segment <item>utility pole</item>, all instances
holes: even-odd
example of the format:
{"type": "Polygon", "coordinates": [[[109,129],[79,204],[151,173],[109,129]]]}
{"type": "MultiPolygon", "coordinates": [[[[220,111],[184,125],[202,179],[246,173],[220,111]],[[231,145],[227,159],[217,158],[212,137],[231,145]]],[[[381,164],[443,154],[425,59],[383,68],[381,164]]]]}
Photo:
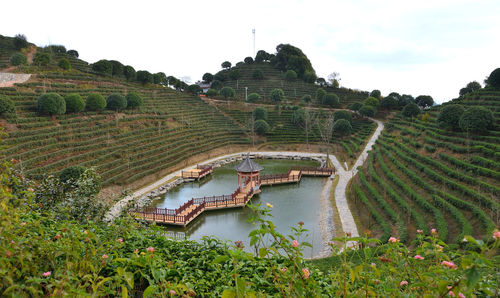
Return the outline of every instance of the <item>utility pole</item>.
{"type": "Polygon", "coordinates": [[[248,87],[245,87],[245,102],[247,102],[247,98],[248,94],[247,95],[248,91],[247,93],[248,90],[248,87]]]}
{"type": "Polygon", "coordinates": [[[252,28],[253,40],[253,55],[255,58],[256,53],[255,52],[255,38],[256,32],[255,27],[253,30],[252,28]]]}

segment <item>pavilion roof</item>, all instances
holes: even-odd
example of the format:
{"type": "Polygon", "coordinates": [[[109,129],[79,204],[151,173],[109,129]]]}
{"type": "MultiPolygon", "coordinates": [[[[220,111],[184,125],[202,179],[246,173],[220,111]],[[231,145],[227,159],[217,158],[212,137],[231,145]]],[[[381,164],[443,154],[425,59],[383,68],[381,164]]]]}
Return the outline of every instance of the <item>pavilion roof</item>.
{"type": "Polygon", "coordinates": [[[239,172],[248,173],[252,172],[256,172],[260,171],[265,168],[260,165],[256,163],[249,158],[249,156],[248,156],[239,164],[233,168],[239,172]]]}

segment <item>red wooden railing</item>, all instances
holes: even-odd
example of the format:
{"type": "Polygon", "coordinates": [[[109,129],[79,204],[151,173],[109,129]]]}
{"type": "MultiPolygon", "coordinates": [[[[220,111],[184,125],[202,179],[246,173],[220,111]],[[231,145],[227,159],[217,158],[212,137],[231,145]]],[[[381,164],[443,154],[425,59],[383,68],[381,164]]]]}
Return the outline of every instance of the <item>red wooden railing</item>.
{"type": "Polygon", "coordinates": [[[208,165],[197,165],[196,169],[201,169],[201,171],[196,173],[195,172],[187,171],[181,171],[181,177],[184,178],[194,178],[196,179],[202,176],[213,169],[213,167],[208,165]]]}
{"type": "Polygon", "coordinates": [[[335,173],[335,169],[333,168],[329,168],[323,167],[325,168],[305,167],[292,167],[291,170],[296,170],[306,172],[314,172],[327,173],[331,173],[329,174],[335,173]]]}

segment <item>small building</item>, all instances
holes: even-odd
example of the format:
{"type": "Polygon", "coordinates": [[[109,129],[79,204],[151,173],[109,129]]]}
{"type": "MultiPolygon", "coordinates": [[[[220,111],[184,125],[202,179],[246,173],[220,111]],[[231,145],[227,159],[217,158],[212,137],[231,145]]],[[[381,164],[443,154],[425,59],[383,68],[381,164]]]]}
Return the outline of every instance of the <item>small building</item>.
{"type": "Polygon", "coordinates": [[[210,88],[210,84],[202,82],[203,81],[199,81],[195,84],[199,85],[203,93],[206,93],[210,88]]]}
{"type": "Polygon", "coordinates": [[[248,154],[246,158],[238,165],[233,168],[238,172],[238,186],[240,190],[242,190],[247,187],[251,187],[255,190],[258,190],[260,185],[260,171],[264,169],[262,166],[251,160],[248,154]]]}

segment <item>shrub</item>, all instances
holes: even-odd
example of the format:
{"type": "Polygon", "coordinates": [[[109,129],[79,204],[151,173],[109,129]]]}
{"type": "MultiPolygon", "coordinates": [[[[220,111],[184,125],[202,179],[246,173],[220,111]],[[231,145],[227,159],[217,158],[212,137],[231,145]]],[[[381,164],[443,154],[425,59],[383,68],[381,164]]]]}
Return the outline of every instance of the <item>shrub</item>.
{"type": "Polygon", "coordinates": [[[284,77],[286,81],[293,81],[297,79],[297,74],[296,72],[292,70],[288,70],[285,74],[284,77]]]}
{"type": "Polygon", "coordinates": [[[342,119],[349,121],[349,123],[352,123],[352,115],[350,112],[343,110],[339,110],[341,111],[335,111],[333,115],[335,121],[342,119]]]}
{"type": "Polygon", "coordinates": [[[218,80],[213,80],[215,81],[212,81],[210,88],[213,89],[218,90],[222,88],[223,87],[223,83],[222,82],[218,80]]]}
{"type": "Polygon", "coordinates": [[[268,119],[268,112],[266,108],[262,107],[257,107],[253,112],[252,114],[256,121],[257,120],[263,120],[267,121],[268,119]]]}
{"type": "Polygon", "coordinates": [[[38,51],[35,55],[33,59],[33,64],[40,66],[46,66],[50,63],[51,59],[51,56],[47,53],[38,51]]]}
{"type": "Polygon", "coordinates": [[[75,50],[68,50],[67,53],[68,55],[74,57],[74,58],[78,58],[79,57],[79,53],[75,50]]]}
{"type": "Polygon", "coordinates": [[[228,76],[226,72],[224,71],[221,71],[217,72],[214,76],[214,80],[216,80],[222,82],[226,81],[228,78],[228,76]]]}
{"type": "Polygon", "coordinates": [[[428,95],[419,95],[415,100],[418,106],[422,107],[423,108],[429,107],[433,105],[434,103],[434,101],[432,97],[428,95]]]}
{"type": "Polygon", "coordinates": [[[403,108],[402,113],[404,116],[413,118],[414,117],[420,114],[420,108],[414,103],[409,103],[403,108]]]}
{"type": "Polygon", "coordinates": [[[13,44],[16,49],[17,50],[21,50],[22,48],[26,48],[28,45],[27,39],[25,35],[21,34],[16,34],[13,40],[13,44]]]}
{"type": "Polygon", "coordinates": [[[247,102],[255,102],[261,99],[261,96],[257,93],[250,93],[247,98],[247,102]]]}
{"type": "Polygon", "coordinates": [[[284,98],[284,93],[282,89],[276,88],[272,90],[270,94],[270,97],[273,102],[281,102],[284,98]]]}
{"type": "Polygon", "coordinates": [[[128,65],[124,67],[123,72],[123,73],[125,77],[128,81],[132,81],[136,80],[136,75],[137,75],[135,70],[132,66],[128,65]]]}
{"type": "Polygon", "coordinates": [[[137,81],[143,84],[144,85],[148,83],[153,83],[153,76],[150,72],[142,70],[141,71],[137,71],[136,76],[137,81]]]}
{"type": "Polygon", "coordinates": [[[212,97],[217,96],[218,93],[216,89],[209,88],[211,89],[207,90],[206,94],[208,97],[212,97]]]}
{"type": "Polygon", "coordinates": [[[358,112],[363,116],[368,117],[373,117],[376,113],[376,109],[374,106],[370,105],[363,105],[359,108],[358,112]]]}
{"type": "Polygon", "coordinates": [[[58,63],[58,66],[63,69],[66,70],[67,70],[71,69],[71,65],[68,59],[64,58],[61,58],[58,63]]]}
{"type": "Polygon", "coordinates": [[[103,110],[106,106],[106,101],[104,97],[101,94],[97,93],[92,93],[87,96],[86,101],[86,106],[87,110],[94,111],[99,111],[103,110]]]}
{"type": "Polygon", "coordinates": [[[465,109],[462,105],[450,104],[452,105],[447,105],[442,108],[439,115],[437,119],[437,123],[439,127],[446,129],[452,130],[460,128],[459,127],[459,121],[462,114],[464,113],[465,109]]]}
{"type": "Polygon", "coordinates": [[[138,94],[134,92],[133,92],[126,94],[127,107],[130,108],[134,108],[139,107],[143,105],[143,101],[142,97],[138,94]]]}
{"type": "Polygon", "coordinates": [[[317,80],[317,76],[314,71],[306,71],[303,76],[304,81],[308,83],[313,83],[317,80]]]}
{"type": "Polygon", "coordinates": [[[358,102],[353,102],[355,103],[352,103],[349,105],[349,109],[353,111],[360,111],[358,110],[362,107],[362,103],[358,102]]]}
{"type": "Polygon", "coordinates": [[[347,135],[351,134],[352,129],[352,125],[351,124],[348,120],[344,119],[338,119],[340,120],[336,120],[333,127],[333,130],[337,133],[341,135],[347,135]]]}
{"type": "Polygon", "coordinates": [[[229,74],[229,78],[231,78],[233,80],[238,80],[241,76],[240,71],[237,69],[233,69],[229,74]]]}
{"type": "Polygon", "coordinates": [[[248,64],[253,64],[254,62],[253,58],[251,57],[246,57],[244,60],[245,63],[248,64]]]}
{"type": "Polygon", "coordinates": [[[376,89],[372,91],[371,92],[369,96],[372,97],[377,98],[375,99],[380,99],[381,97],[381,91],[376,89]]]}
{"type": "Polygon", "coordinates": [[[493,128],[494,124],[494,119],[493,115],[491,111],[483,107],[478,106],[476,107],[471,107],[466,110],[461,116],[459,120],[459,125],[462,130],[466,132],[479,133],[483,133],[487,130],[493,128]]]}
{"type": "Polygon", "coordinates": [[[92,70],[99,73],[109,75],[111,76],[113,71],[113,67],[112,63],[108,61],[103,59],[98,61],[93,64],[92,65],[92,70]]]}
{"type": "Polygon", "coordinates": [[[270,129],[270,127],[268,123],[264,120],[260,119],[261,120],[256,120],[254,124],[254,130],[257,134],[261,135],[265,135],[270,129]]]}
{"type": "Polygon", "coordinates": [[[223,87],[220,91],[220,95],[221,95],[225,98],[233,98],[235,95],[235,90],[233,88],[229,87],[223,87]]]}
{"type": "Polygon", "coordinates": [[[500,68],[496,68],[498,69],[493,70],[486,80],[486,84],[496,89],[500,89],[500,68]]]}
{"type": "Polygon", "coordinates": [[[83,111],[85,107],[85,102],[82,97],[78,94],[74,93],[75,94],[69,94],[64,97],[64,98],[66,105],[66,112],[69,113],[77,113],[83,111]]]}
{"type": "Polygon", "coordinates": [[[200,86],[197,84],[192,84],[188,86],[187,90],[194,95],[198,95],[201,91],[202,90],[200,86]]]}
{"type": "Polygon", "coordinates": [[[83,173],[85,172],[86,168],[82,166],[78,165],[74,165],[76,166],[70,166],[61,171],[60,175],[59,173],[59,178],[61,182],[68,182],[69,180],[73,180],[75,181],[80,178],[83,173]]]}
{"type": "Polygon", "coordinates": [[[205,73],[202,78],[205,83],[211,83],[213,81],[214,77],[211,73],[205,73]]]}
{"type": "Polygon", "coordinates": [[[371,97],[366,98],[363,102],[363,105],[370,105],[376,108],[379,106],[379,100],[377,98],[373,97],[369,96],[371,97]]]}
{"type": "Polygon", "coordinates": [[[16,53],[12,55],[10,59],[10,63],[12,66],[16,66],[23,65],[27,64],[27,60],[26,56],[21,53],[16,53]]]}
{"type": "Polygon", "coordinates": [[[311,95],[306,95],[302,96],[301,100],[307,103],[309,103],[313,100],[312,99],[311,95]]]}
{"type": "Polygon", "coordinates": [[[391,110],[397,108],[398,104],[397,98],[393,96],[387,96],[381,100],[380,105],[381,107],[387,109],[387,110],[391,110]]]}
{"type": "Polygon", "coordinates": [[[339,99],[337,95],[333,93],[329,93],[323,96],[322,104],[328,105],[329,106],[336,107],[340,105],[339,99]]]}
{"type": "Polygon", "coordinates": [[[12,114],[16,112],[16,109],[15,104],[8,96],[4,95],[0,95],[0,115],[12,114]]]}
{"type": "Polygon", "coordinates": [[[164,85],[164,86],[168,85],[168,80],[166,74],[162,72],[159,72],[152,75],[153,77],[153,83],[155,84],[164,85]]]}
{"type": "Polygon", "coordinates": [[[255,69],[252,73],[252,78],[255,79],[263,79],[264,77],[263,71],[259,68],[255,69]]]}
{"type": "Polygon", "coordinates": [[[126,98],[122,95],[117,93],[114,93],[109,95],[106,99],[106,108],[110,110],[113,110],[118,111],[126,108],[127,106],[127,102],[126,98]]]}
{"type": "Polygon", "coordinates": [[[109,61],[112,65],[112,75],[115,76],[122,76],[123,74],[124,69],[124,65],[120,62],[115,60],[111,60],[109,61]]]}
{"type": "Polygon", "coordinates": [[[55,93],[47,93],[40,96],[37,103],[38,111],[40,114],[55,115],[60,115],[66,113],[66,105],[65,101],[59,94],[55,93]]]}
{"type": "Polygon", "coordinates": [[[323,101],[323,97],[328,93],[322,88],[318,88],[316,91],[315,96],[316,100],[320,103],[323,101]]]}
{"type": "Polygon", "coordinates": [[[231,68],[232,64],[228,61],[224,61],[221,65],[222,68],[227,69],[231,68]]]}

